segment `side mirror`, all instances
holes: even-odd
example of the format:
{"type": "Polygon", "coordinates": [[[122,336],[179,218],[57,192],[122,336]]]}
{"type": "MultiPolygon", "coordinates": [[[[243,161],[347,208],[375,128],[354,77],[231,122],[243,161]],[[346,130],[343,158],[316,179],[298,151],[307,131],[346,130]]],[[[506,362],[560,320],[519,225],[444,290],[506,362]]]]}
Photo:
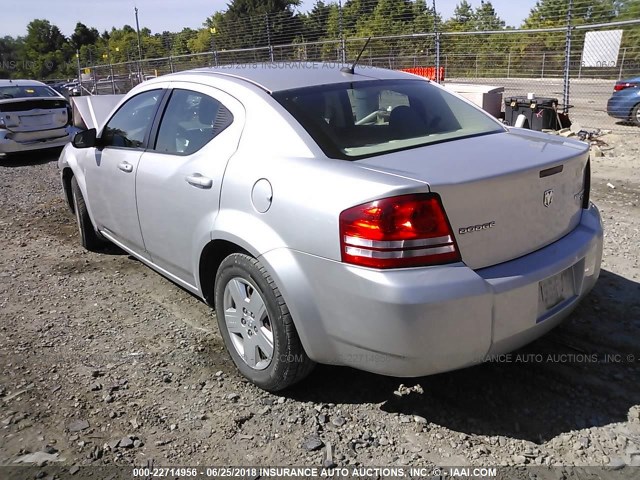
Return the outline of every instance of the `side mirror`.
{"type": "Polygon", "coordinates": [[[82,131],[76,134],[72,141],[73,146],[80,149],[83,148],[87,148],[96,147],[98,142],[96,137],[97,133],[96,128],[92,128],[87,130],[82,131]]]}

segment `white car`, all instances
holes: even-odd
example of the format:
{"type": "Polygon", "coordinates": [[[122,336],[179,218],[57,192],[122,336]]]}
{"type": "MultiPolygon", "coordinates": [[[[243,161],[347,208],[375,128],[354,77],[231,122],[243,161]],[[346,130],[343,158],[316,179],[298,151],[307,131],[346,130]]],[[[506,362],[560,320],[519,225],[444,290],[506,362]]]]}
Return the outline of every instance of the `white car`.
{"type": "Polygon", "coordinates": [[[72,117],[70,105],[64,97],[50,87],[41,82],[30,80],[0,80],[0,153],[8,154],[63,146],[70,141],[73,134],[76,130],[72,125],[72,117]]]}
{"type": "Polygon", "coordinates": [[[598,210],[589,200],[589,146],[583,142],[502,125],[485,112],[434,83],[406,73],[363,67],[353,70],[329,64],[292,64],[289,68],[268,64],[195,70],[160,77],[135,87],[97,127],[80,132],[62,153],[59,162],[64,193],[76,217],[83,246],[97,250],[106,239],[214,306],[221,334],[235,364],[248,379],[268,391],[285,388],[308,374],[314,362],[349,366],[393,376],[420,376],[465,367],[518,348],[542,335],[561,322],[592,289],[600,272],[603,232],[598,210]]]}

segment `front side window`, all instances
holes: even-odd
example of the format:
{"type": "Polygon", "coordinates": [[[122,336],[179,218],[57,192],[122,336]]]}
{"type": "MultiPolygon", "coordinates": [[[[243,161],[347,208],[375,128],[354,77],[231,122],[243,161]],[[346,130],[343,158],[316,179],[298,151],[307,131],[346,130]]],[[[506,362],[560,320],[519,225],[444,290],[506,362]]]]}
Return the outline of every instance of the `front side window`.
{"type": "Polygon", "coordinates": [[[199,150],[229,126],[233,120],[233,115],[222,103],[207,95],[189,90],[175,89],[172,94],[161,121],[155,148],[156,152],[181,155],[189,155],[199,150]]]}
{"type": "Polygon", "coordinates": [[[273,94],[274,98],[286,108],[307,131],[330,158],[357,159],[449,140],[505,131],[500,125],[482,112],[456,97],[424,80],[379,80],[327,85],[277,92],[273,94]]]}
{"type": "Polygon", "coordinates": [[[136,95],[123,104],[120,108],[109,121],[105,127],[102,134],[102,145],[107,146],[133,148],[140,148],[144,146],[145,137],[149,131],[151,126],[158,102],[162,94],[162,90],[152,90],[136,95]]]}

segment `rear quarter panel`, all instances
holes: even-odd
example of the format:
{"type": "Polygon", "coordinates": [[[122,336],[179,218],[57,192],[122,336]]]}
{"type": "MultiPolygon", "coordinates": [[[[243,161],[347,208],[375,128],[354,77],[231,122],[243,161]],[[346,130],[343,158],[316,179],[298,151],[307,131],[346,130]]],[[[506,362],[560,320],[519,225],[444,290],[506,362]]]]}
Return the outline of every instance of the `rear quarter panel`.
{"type": "Polygon", "coordinates": [[[265,92],[256,89],[239,95],[247,111],[247,118],[239,148],[227,165],[221,194],[220,209],[212,238],[234,239],[252,253],[259,255],[276,248],[289,248],[340,261],[338,218],[341,212],[350,207],[385,196],[410,191],[428,191],[428,185],[396,175],[381,173],[352,162],[327,158],[299,124],[265,92]],[[265,178],[272,187],[271,207],[264,213],[259,213],[252,201],[252,193],[255,183],[265,178]]]}

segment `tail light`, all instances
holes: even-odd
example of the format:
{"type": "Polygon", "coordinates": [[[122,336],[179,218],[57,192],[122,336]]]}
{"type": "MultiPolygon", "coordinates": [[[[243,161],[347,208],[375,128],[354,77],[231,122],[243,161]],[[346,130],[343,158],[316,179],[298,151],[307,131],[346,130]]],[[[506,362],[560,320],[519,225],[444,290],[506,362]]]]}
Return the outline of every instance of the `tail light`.
{"type": "Polygon", "coordinates": [[[583,194],[582,209],[589,209],[590,199],[590,185],[591,179],[590,158],[586,165],[584,174],[583,189],[583,194]]]}
{"type": "Polygon", "coordinates": [[[343,262],[361,266],[376,268],[394,268],[413,267],[442,264],[460,261],[459,251],[450,225],[438,194],[427,193],[406,195],[386,198],[353,207],[342,212],[339,217],[341,254],[343,262]]]}
{"type": "Polygon", "coordinates": [[[640,85],[638,83],[630,82],[617,82],[614,86],[614,91],[616,92],[629,88],[636,88],[640,85]]]}

